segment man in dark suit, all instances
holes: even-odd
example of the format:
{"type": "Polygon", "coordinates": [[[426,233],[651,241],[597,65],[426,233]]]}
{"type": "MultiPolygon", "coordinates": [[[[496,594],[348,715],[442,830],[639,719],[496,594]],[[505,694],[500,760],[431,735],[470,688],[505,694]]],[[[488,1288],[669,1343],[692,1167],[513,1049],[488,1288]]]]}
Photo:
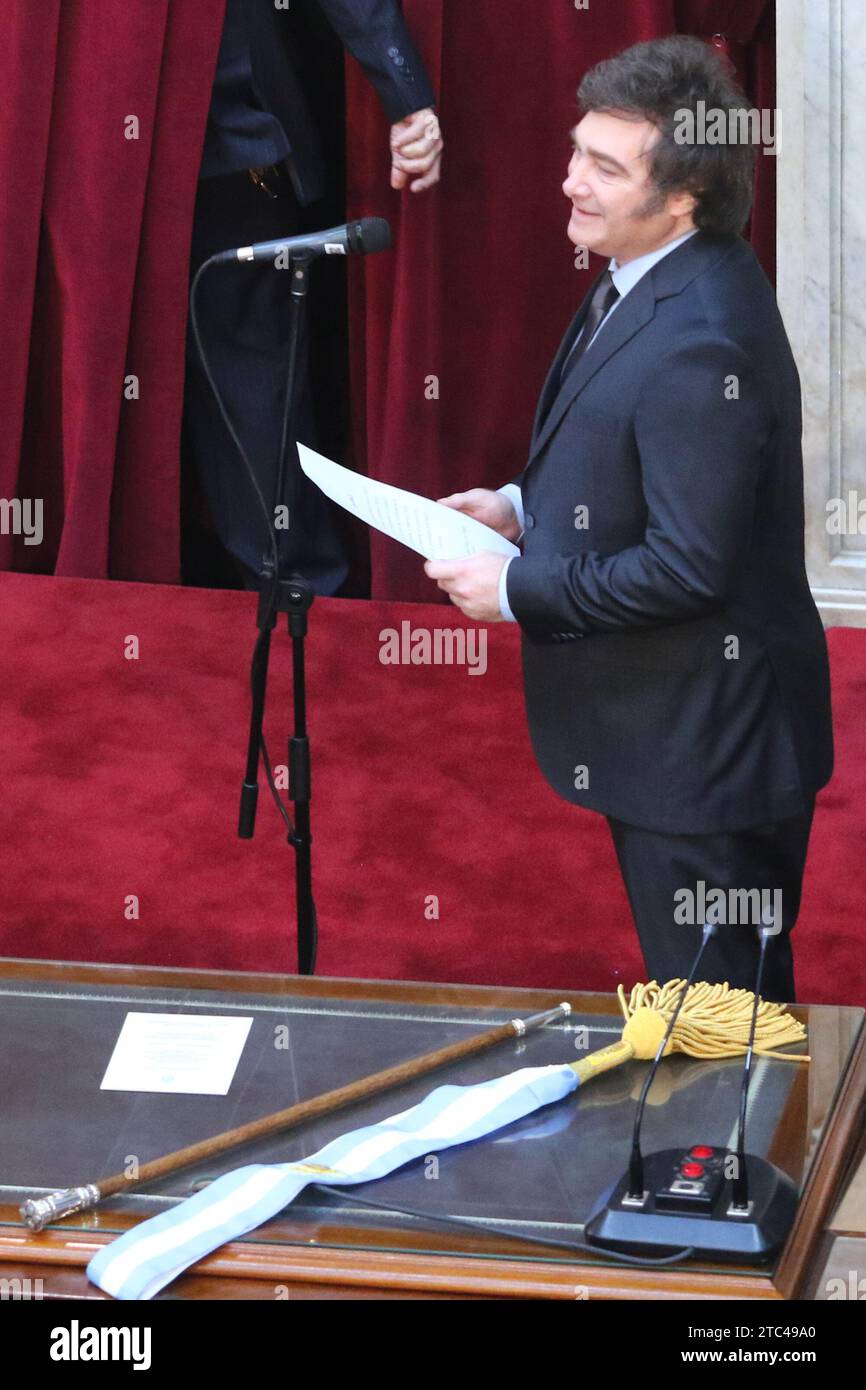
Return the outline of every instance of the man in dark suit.
{"type": "MultiPolygon", "coordinates": [[[[206,132],[194,222],[191,273],[215,252],[296,234],[304,208],[315,207],[327,188],[327,164],[305,93],[305,65],[317,47],[311,28],[323,15],[375,87],[389,120],[393,188],[421,192],[437,181],[443,142],[433,110],[434,94],[395,0],[304,0],[303,7],[276,8],[272,0],[228,0],[206,132]]],[[[291,275],[268,264],[234,265],[215,267],[203,281],[199,310],[204,347],[229,413],[244,443],[269,507],[276,477],[285,395],[291,275]]],[[[216,531],[247,587],[255,587],[269,549],[267,528],[240,457],[220,415],[191,331],[188,339],[184,423],[184,462],[187,479],[197,475],[216,531]]],[[[289,528],[278,532],[283,567],[300,571],[318,593],[335,593],[346,579],[350,563],[345,533],[335,508],[302,474],[293,443],[289,443],[289,528]]],[[[313,444],[316,438],[305,341],[299,351],[298,412],[293,435],[313,444]]]]}
{"type": "Polygon", "coordinates": [[[607,815],[650,978],[685,976],[707,919],[720,927],[703,960],[702,977],[753,988],[760,922],[772,927],[762,994],[769,999],[795,999],[790,933],[796,918],[816,792],[832,775],[832,743],[827,645],[805,574],[800,382],[771,287],[741,232],[750,206],[755,151],[743,144],[681,144],[676,133],[682,110],[730,110],[748,106],[715,51],[699,40],[681,37],[637,45],[588,73],[579,90],[582,111],[564,191],[572,206],[568,234],[573,243],[610,258],[567,332],[542,392],[528,462],[520,476],[497,493],[478,488],[443,500],[524,544],[521,557],[508,560],[485,551],[462,562],[428,562],[425,568],[466,614],[480,621],[514,618],[522,628],[527,709],[536,756],[547,779],[564,798],[607,815]]]}

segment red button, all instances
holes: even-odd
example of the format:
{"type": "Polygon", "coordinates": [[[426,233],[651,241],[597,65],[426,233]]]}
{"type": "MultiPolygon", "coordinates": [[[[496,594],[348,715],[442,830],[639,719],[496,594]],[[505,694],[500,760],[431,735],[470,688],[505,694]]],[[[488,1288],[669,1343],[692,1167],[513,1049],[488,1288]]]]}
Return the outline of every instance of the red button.
{"type": "Polygon", "coordinates": [[[701,1164],[697,1163],[683,1162],[681,1169],[683,1176],[695,1179],[704,1177],[704,1170],[701,1164]]]}
{"type": "Polygon", "coordinates": [[[706,1146],[694,1146],[690,1152],[691,1157],[698,1159],[708,1159],[713,1157],[714,1152],[713,1148],[706,1146]]]}

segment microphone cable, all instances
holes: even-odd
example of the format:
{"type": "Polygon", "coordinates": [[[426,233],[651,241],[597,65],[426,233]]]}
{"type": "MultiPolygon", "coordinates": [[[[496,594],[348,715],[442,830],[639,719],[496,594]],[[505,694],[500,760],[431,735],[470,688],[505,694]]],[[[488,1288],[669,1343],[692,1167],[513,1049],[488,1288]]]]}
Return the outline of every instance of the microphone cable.
{"type": "Polygon", "coordinates": [[[350,1193],[344,1188],[315,1183],[310,1185],[312,1189],[342,1199],[343,1203],[353,1200],[360,1206],[411,1217],[420,1221],[436,1222],[471,1230],[477,1234],[497,1235],[536,1246],[602,1255],[615,1262],[647,1267],[662,1267],[678,1264],[695,1253],[692,1246],[675,1252],[669,1256],[654,1258],[612,1253],[584,1242],[566,1240],[562,1238],[535,1236],[516,1232],[503,1225],[495,1225],[470,1218],[429,1212],[359,1196],[354,1192],[350,1193]]]}
{"type": "MultiPolygon", "coordinates": [[[[194,275],[190,292],[190,321],[196,346],[205,375],[224,423],[243,463],[258,504],[261,510],[270,544],[273,575],[266,606],[253,653],[251,671],[261,659],[262,652],[275,610],[279,580],[279,561],[276,531],[265,499],[246,449],[231,417],[215,379],[212,367],[204,348],[198,314],[197,298],[201,281],[204,275],[218,260],[219,252],[203,262],[194,275]]],[[[263,731],[260,740],[260,759],[263,765],[269,789],[279,812],[290,834],[294,834],[294,826],[288,809],[276,785],[263,731]]],[[[294,393],[290,396],[294,364],[290,361],[288,368],[278,464],[278,474],[283,470],[289,426],[294,403],[294,393]]]]}

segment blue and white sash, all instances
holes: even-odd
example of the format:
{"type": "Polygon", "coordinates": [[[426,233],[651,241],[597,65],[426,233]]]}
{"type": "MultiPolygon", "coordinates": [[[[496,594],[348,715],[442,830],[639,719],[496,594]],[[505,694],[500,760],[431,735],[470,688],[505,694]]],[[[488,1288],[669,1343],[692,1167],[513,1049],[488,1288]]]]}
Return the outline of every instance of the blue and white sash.
{"type": "Polygon", "coordinates": [[[224,1174],[194,1196],[131,1229],[102,1249],[90,1262],[86,1271],[91,1281],[118,1299],[151,1299],[182,1272],[221,1245],[241,1237],[278,1214],[312,1181],[344,1186],[383,1177],[416,1158],[479,1138],[571,1093],[580,1081],[568,1064],[521,1069],[506,1076],[471,1086],[443,1085],[408,1110],[337,1138],[302,1162],[275,1165],[251,1164],[224,1174]]]}

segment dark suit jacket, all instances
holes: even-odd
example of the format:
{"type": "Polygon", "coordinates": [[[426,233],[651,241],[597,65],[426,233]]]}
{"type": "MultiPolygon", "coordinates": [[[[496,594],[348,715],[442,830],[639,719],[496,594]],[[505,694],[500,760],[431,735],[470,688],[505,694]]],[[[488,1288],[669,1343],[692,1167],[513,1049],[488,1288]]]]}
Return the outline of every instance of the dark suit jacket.
{"type": "Polygon", "coordinates": [[[513,560],[506,579],[509,603],[523,630],[524,676],[530,730],[539,764],[553,787],[568,800],[638,826],[674,833],[722,832],[799,814],[833,771],[827,644],[805,573],[800,387],[797,372],[773,292],[752,250],[741,238],[721,239],[699,232],[656,264],[626,296],[560,389],[559,369],[587,310],[586,299],[566,335],[541,396],[528,465],[518,479],[527,515],[523,557],[513,560]],[[588,527],[577,530],[575,508],[588,507],[588,527]]]}
{"type": "MultiPolygon", "coordinates": [[[[306,205],[322,196],[325,187],[324,166],[319,139],[303,92],[302,79],[291,63],[293,12],[276,10],[272,0],[246,0],[254,87],[262,107],[277,117],[291,145],[290,167],[298,201],[306,205]]],[[[390,123],[435,104],[435,96],[418,54],[413,45],[396,0],[315,0],[349,53],[360,62],[379,96],[390,123]]],[[[309,6],[313,0],[300,0],[309,6]]]]}

